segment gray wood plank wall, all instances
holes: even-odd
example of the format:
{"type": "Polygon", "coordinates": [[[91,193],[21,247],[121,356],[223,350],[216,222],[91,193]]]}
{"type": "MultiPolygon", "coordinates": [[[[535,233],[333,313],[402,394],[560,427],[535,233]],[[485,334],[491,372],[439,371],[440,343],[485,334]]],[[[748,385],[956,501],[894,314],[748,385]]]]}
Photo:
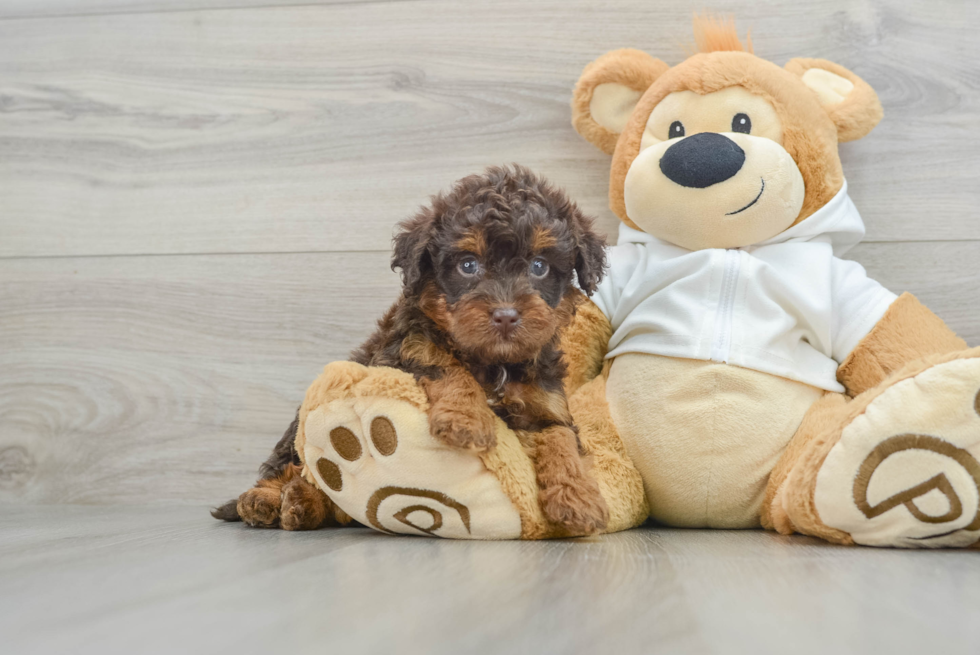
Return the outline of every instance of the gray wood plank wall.
{"type": "MultiPolygon", "coordinates": [[[[569,93],[583,65],[608,49],[639,46],[672,63],[683,58],[695,2],[565,0],[296,2],[277,0],[0,0],[0,503],[213,503],[240,490],[287,423],[307,384],[328,360],[346,357],[397,293],[397,278],[386,267],[392,225],[456,178],[495,163],[522,162],[564,185],[612,236],[618,223],[606,207],[608,158],[580,140],[569,125],[569,93]]],[[[977,125],[980,114],[980,3],[950,0],[763,2],[740,0],[713,3],[752,29],[757,54],[781,63],[795,56],[827,57],[854,70],[879,90],[886,119],[867,139],[841,146],[850,189],[868,224],[868,239],[851,255],[891,289],[913,291],[973,345],[980,344],[980,163],[977,125]]]]}

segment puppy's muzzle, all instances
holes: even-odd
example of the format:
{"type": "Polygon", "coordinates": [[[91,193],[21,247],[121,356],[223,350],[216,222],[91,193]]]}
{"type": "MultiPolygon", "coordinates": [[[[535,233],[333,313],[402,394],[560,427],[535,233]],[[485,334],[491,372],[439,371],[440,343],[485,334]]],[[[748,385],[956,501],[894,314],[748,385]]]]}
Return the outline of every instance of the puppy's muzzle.
{"type": "Polygon", "coordinates": [[[520,324],[520,312],[513,307],[501,307],[496,309],[492,312],[491,321],[494,327],[503,338],[509,338],[520,324]]]}

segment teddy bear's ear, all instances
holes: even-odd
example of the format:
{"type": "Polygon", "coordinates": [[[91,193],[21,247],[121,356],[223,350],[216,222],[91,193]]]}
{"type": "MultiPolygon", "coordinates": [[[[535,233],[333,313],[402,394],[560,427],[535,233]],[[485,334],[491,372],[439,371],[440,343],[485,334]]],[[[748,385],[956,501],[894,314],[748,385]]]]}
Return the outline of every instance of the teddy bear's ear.
{"type": "Polygon", "coordinates": [[[843,142],[858,139],[866,135],[876,126],[883,116],[883,110],[877,95],[870,85],[846,68],[826,60],[798,58],[787,62],[785,69],[800,77],[803,82],[816,96],[819,102],[837,127],[839,141],[843,142]]]}
{"type": "Polygon", "coordinates": [[[577,83],[572,100],[573,125],[578,133],[591,143],[608,154],[612,154],[619,136],[641,96],[653,82],[669,68],[665,63],[641,51],[633,49],[621,49],[607,53],[585,67],[577,83]]]}

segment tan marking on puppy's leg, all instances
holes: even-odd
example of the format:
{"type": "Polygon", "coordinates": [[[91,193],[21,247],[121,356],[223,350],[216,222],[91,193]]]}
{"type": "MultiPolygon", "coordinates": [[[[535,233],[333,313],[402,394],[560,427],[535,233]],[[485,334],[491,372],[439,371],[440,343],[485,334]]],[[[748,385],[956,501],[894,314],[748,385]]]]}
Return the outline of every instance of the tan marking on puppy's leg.
{"type": "Polygon", "coordinates": [[[451,368],[446,370],[439,380],[422,379],[422,384],[430,400],[429,421],[431,434],[441,441],[451,446],[483,451],[493,447],[496,441],[493,411],[488,408],[484,391],[468,371],[461,368],[451,368]]]}
{"type": "Polygon", "coordinates": [[[280,522],[282,528],[289,531],[318,529],[333,515],[333,504],[323,492],[300,477],[295,477],[283,487],[281,497],[280,522]]]}
{"type": "Polygon", "coordinates": [[[530,446],[540,492],[539,496],[542,510],[548,520],[563,526],[573,535],[589,535],[602,531],[607,525],[609,517],[608,509],[595,480],[589,475],[579,454],[576,435],[572,429],[562,426],[553,426],[536,433],[521,432],[517,435],[530,446]]]}

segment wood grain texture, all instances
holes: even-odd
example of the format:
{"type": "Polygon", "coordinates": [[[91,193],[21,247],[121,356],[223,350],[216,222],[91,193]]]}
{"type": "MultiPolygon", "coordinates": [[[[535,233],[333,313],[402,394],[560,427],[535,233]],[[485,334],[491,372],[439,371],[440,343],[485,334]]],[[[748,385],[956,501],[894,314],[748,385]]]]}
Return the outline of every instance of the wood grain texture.
{"type": "MultiPolygon", "coordinates": [[[[237,494],[254,479],[255,471],[291,418],[307,386],[327,362],[343,358],[370,333],[375,320],[397,295],[398,277],[388,269],[387,252],[244,255],[0,259],[0,463],[0,502],[87,503],[216,503],[237,494]]],[[[964,301],[964,289],[980,289],[979,248],[972,242],[872,243],[855,248],[852,255],[894,291],[911,290],[973,345],[980,345],[980,306],[964,301]]]]}
{"type": "Polygon", "coordinates": [[[387,267],[388,254],[329,254],[0,260],[0,450],[0,501],[53,503],[214,502],[236,495],[254,480],[257,469],[292,418],[306,388],[327,362],[343,358],[370,333],[376,320],[397,295],[398,279],[387,267]]]}
{"type": "Polygon", "coordinates": [[[256,8],[270,8],[290,6],[311,6],[337,4],[348,4],[358,2],[393,2],[414,0],[1,0],[0,5],[0,19],[45,18],[57,17],[139,13],[151,13],[223,9],[256,8]]]}
{"type": "Polygon", "coordinates": [[[0,514],[0,617],[5,651],[25,655],[56,653],[393,653],[436,655],[464,653],[575,654],[579,653],[733,655],[912,653],[975,654],[980,632],[980,559],[968,552],[906,552],[832,546],[804,537],[786,537],[755,531],[704,531],[643,528],[601,538],[544,542],[466,542],[382,535],[362,528],[298,533],[257,530],[211,521],[203,508],[91,508],[75,507],[4,508],[0,514]]]}
{"type": "MultiPolygon", "coordinates": [[[[617,225],[606,206],[608,159],[581,140],[569,126],[571,89],[584,64],[609,49],[634,45],[677,63],[690,36],[690,13],[701,3],[685,0],[669,7],[642,0],[606,4],[592,0],[467,2],[420,0],[416,1],[7,20],[0,27],[0,256],[380,250],[386,248],[394,221],[409,214],[429,194],[490,163],[519,162],[532,166],[569,190],[609,230],[617,225]]],[[[827,57],[852,68],[878,89],[886,110],[885,122],[866,139],[841,146],[852,192],[867,221],[870,241],[979,239],[975,116],[980,112],[980,40],[975,39],[980,4],[948,0],[883,1],[819,0],[804,4],[742,1],[718,5],[717,10],[737,12],[744,28],[751,26],[758,54],[782,63],[794,56],[827,57]]]]}

